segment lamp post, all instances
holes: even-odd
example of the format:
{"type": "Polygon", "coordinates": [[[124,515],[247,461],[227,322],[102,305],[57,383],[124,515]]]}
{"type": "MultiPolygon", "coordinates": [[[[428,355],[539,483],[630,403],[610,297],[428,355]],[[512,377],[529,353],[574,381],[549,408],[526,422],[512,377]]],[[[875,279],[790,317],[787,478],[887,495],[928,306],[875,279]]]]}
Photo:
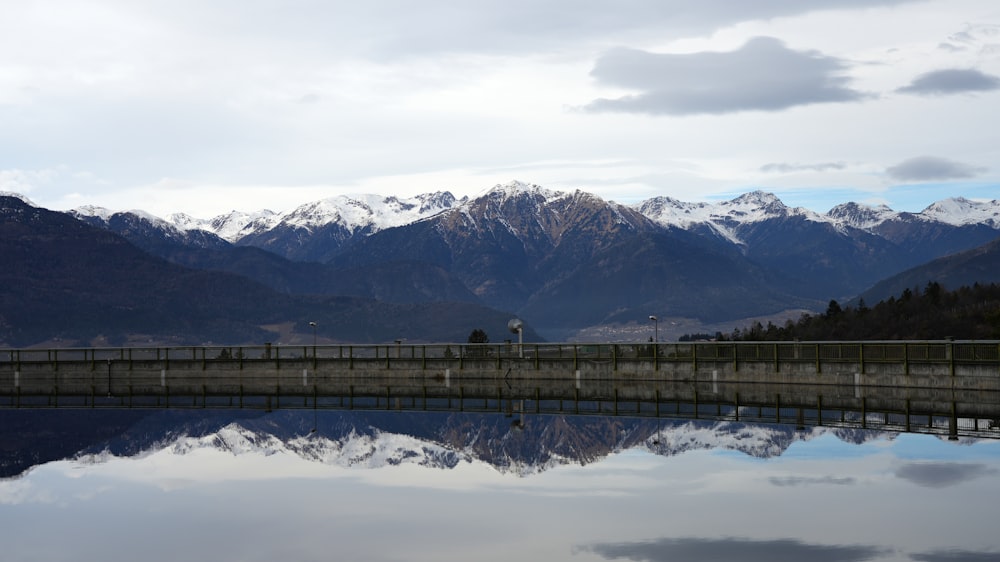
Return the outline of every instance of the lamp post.
{"type": "Polygon", "coordinates": [[[654,324],[654,343],[658,343],[658,318],[654,315],[650,315],[649,318],[654,324]]]}
{"type": "Polygon", "coordinates": [[[312,329],[313,333],[313,350],[314,360],[316,357],[317,333],[316,331],[317,327],[317,323],[314,321],[310,321],[309,324],[312,329]]]}
{"type": "Polygon", "coordinates": [[[513,318],[508,323],[508,327],[509,331],[518,335],[518,354],[520,358],[523,358],[523,322],[517,318],[513,318]]]}

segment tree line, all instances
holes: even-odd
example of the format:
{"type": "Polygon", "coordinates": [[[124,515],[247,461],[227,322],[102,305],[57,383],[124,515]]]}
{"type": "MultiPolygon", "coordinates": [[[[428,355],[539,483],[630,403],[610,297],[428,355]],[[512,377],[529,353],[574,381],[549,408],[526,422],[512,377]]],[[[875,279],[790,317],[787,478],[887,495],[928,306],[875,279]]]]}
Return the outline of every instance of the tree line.
{"type": "MultiPolygon", "coordinates": [[[[898,297],[891,297],[870,307],[861,299],[854,305],[842,305],[835,300],[830,301],[826,311],[821,314],[804,314],[796,321],[789,320],[781,327],[770,322],[766,325],[757,322],[743,329],[736,329],[730,334],[716,333],[711,339],[728,341],[853,340],[993,339],[1000,339],[1000,284],[965,286],[950,292],[937,282],[930,282],[923,288],[906,289],[898,297]]],[[[682,340],[705,339],[703,334],[684,336],[682,340]]]]}

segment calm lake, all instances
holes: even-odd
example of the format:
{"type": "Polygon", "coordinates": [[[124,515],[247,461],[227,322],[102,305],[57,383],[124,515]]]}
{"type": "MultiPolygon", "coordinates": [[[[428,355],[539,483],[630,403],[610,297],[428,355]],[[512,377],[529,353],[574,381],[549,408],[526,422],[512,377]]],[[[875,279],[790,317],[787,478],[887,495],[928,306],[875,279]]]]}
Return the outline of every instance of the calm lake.
{"type": "Polygon", "coordinates": [[[0,409],[0,537],[3,561],[346,560],[405,561],[478,560],[856,562],[864,561],[979,562],[1000,560],[1000,438],[898,432],[884,427],[843,427],[672,417],[660,420],[626,415],[537,414],[521,401],[495,412],[276,409],[271,411],[243,409],[0,409]]]}

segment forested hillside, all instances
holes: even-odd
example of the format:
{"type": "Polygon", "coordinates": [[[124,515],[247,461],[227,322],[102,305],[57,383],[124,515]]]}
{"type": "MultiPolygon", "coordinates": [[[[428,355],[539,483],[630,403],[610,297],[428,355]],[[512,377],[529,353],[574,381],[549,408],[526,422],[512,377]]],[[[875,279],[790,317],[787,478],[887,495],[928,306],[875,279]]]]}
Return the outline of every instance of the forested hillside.
{"type": "Polygon", "coordinates": [[[922,289],[906,289],[897,297],[892,297],[870,307],[862,301],[856,306],[842,307],[837,301],[831,301],[825,313],[816,315],[804,315],[796,322],[789,321],[783,326],[755,324],[744,329],[735,330],[732,334],[717,334],[717,338],[742,341],[783,340],[831,340],[962,339],[1000,339],[1000,284],[974,285],[949,291],[937,282],[930,282],[922,289]]]}

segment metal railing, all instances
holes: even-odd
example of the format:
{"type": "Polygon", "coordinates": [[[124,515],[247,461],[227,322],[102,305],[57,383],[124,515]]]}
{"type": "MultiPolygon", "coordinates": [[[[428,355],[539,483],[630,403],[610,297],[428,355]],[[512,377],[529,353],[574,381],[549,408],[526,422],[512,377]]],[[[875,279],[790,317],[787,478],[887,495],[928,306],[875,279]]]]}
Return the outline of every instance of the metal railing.
{"type": "Polygon", "coordinates": [[[515,343],[485,344],[438,343],[430,344],[368,344],[209,346],[13,349],[0,350],[0,368],[23,363],[90,362],[94,367],[105,362],[191,361],[207,363],[220,362],[280,362],[284,360],[409,360],[452,361],[456,363],[521,358],[538,363],[548,361],[609,361],[613,362],[650,361],[658,364],[712,362],[789,364],[794,363],[854,363],[858,364],[952,362],[1000,365],[1000,341],[888,341],[866,342],[703,342],[681,343],[532,343],[520,345],[515,343]]]}

